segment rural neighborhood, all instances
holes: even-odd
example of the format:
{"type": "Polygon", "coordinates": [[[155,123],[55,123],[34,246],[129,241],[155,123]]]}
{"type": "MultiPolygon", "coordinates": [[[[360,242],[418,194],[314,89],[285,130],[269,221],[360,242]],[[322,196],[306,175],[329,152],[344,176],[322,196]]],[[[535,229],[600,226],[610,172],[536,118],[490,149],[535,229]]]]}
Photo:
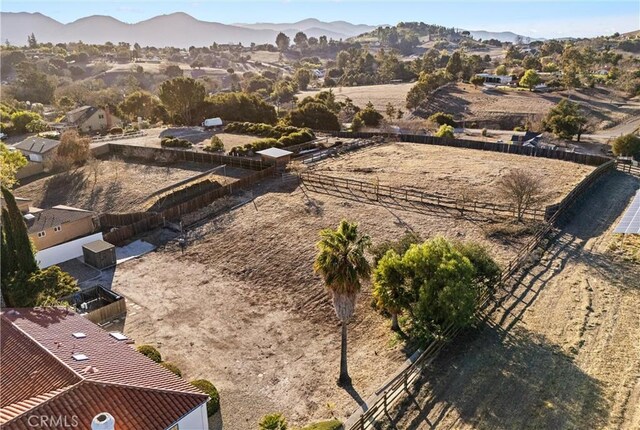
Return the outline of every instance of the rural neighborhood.
{"type": "Polygon", "coordinates": [[[113,4],[74,1],[53,6],[11,0],[0,6],[0,180],[1,184],[0,427],[9,430],[76,428],[98,430],[640,429],[640,36],[640,4],[619,1],[616,16],[607,2],[592,2],[573,18],[562,18],[574,3],[523,2],[537,9],[528,15],[517,11],[522,2],[457,2],[458,13],[434,2],[335,2],[272,2],[236,4],[226,1],[113,4]],[[489,10],[498,4],[521,21],[503,21],[489,10]]]}

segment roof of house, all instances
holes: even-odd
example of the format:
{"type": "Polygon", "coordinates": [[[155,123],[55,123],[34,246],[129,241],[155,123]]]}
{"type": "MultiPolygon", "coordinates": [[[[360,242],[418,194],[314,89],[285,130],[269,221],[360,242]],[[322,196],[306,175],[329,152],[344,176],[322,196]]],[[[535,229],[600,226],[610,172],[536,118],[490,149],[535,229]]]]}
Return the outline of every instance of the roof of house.
{"type": "Polygon", "coordinates": [[[31,213],[32,216],[25,218],[29,233],[33,233],[64,224],[93,216],[93,212],[61,205],[59,205],[48,209],[44,209],[40,211],[31,213]]]}
{"type": "Polygon", "coordinates": [[[542,134],[530,131],[527,131],[523,134],[516,134],[512,135],[511,140],[511,142],[524,142],[529,141],[536,138],[539,138],[542,134]]]}
{"type": "Polygon", "coordinates": [[[82,123],[92,116],[96,112],[98,111],[98,108],[90,106],[83,106],[67,112],[66,117],[65,116],[67,122],[78,125],[82,123]],[[76,114],[81,114],[73,121],[69,121],[69,115],[73,116],[76,114]]]}
{"type": "Polygon", "coordinates": [[[60,143],[58,140],[50,139],[37,136],[32,136],[15,145],[14,144],[14,148],[21,150],[35,153],[44,154],[52,150],[57,147],[60,143]]]}
{"type": "Polygon", "coordinates": [[[264,150],[258,151],[255,153],[262,155],[273,158],[279,158],[288,156],[292,154],[293,154],[293,152],[285,150],[278,148],[273,147],[264,150]]]}
{"type": "Polygon", "coordinates": [[[119,340],[78,314],[63,308],[48,307],[46,308],[10,309],[3,312],[0,317],[2,325],[0,383],[2,398],[0,405],[0,422],[4,429],[29,429],[28,416],[75,416],[81,428],[88,428],[93,416],[106,411],[115,417],[117,429],[165,429],[208,400],[208,396],[161,366],[136,351],[123,340],[119,340]],[[84,354],[88,359],[76,361],[74,354],[84,354]]]}
{"type": "Polygon", "coordinates": [[[96,253],[110,249],[115,248],[115,245],[112,244],[103,240],[97,240],[83,245],[82,247],[85,248],[90,251],[96,253]]]}

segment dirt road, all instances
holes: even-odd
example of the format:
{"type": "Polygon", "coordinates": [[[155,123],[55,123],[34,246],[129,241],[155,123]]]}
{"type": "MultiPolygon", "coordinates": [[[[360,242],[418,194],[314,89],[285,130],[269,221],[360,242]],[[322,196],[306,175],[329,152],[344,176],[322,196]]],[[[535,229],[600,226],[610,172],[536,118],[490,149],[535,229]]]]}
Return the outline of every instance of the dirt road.
{"type": "Polygon", "coordinates": [[[616,258],[609,249],[613,229],[640,183],[637,179],[616,172],[597,184],[588,198],[574,208],[571,219],[539,262],[525,275],[514,281],[514,286],[489,320],[481,323],[479,329],[460,338],[439,357],[407,400],[390,411],[391,420],[383,428],[414,429],[459,429],[474,428],[507,429],[598,429],[640,429],[640,265],[616,258]]]}

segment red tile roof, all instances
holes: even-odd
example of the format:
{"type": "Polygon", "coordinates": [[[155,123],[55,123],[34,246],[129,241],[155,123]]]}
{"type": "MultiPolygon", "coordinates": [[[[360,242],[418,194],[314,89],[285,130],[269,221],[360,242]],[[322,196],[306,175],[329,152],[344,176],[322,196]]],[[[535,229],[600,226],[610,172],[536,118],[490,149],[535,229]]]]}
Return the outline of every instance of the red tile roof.
{"type": "Polygon", "coordinates": [[[2,313],[2,340],[0,380],[0,423],[3,429],[17,429],[28,428],[28,416],[35,414],[60,414],[77,419],[87,427],[93,417],[101,412],[109,412],[115,417],[117,430],[133,429],[138,430],[167,428],[186,414],[207,401],[207,396],[185,381],[152,361],[81,316],[62,308],[12,309],[2,313]],[[72,356],[79,353],[86,355],[88,360],[76,361],[72,356]],[[83,332],[87,337],[75,338],[72,333],[83,332]]]}

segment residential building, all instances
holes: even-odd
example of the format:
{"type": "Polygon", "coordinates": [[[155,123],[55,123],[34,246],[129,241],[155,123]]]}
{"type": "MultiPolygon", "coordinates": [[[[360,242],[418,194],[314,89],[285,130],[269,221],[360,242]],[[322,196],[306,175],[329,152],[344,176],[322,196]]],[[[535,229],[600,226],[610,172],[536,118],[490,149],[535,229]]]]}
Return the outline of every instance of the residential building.
{"type": "Polygon", "coordinates": [[[206,404],[209,397],[181,378],[134,350],[126,336],[116,332],[109,333],[81,316],[65,308],[46,307],[23,309],[7,309],[0,316],[1,329],[0,370],[0,425],[3,430],[24,430],[32,428],[70,428],[89,429],[93,420],[103,421],[107,416],[117,430],[208,430],[206,404]],[[41,420],[42,416],[48,418],[44,426],[41,420]]]}
{"type": "Polygon", "coordinates": [[[493,85],[503,85],[511,83],[513,80],[513,76],[509,75],[498,75],[486,73],[480,73],[475,75],[484,78],[484,84],[493,85]]]}
{"type": "Polygon", "coordinates": [[[17,149],[30,161],[41,163],[50,159],[54,156],[56,152],[55,150],[60,143],[58,140],[50,139],[37,136],[32,136],[13,146],[13,148],[17,149]]]}
{"type": "Polygon", "coordinates": [[[87,133],[103,131],[107,131],[113,127],[122,127],[122,121],[117,117],[111,114],[109,110],[90,106],[84,106],[67,112],[65,119],[67,125],[76,128],[83,133],[87,133]]]}
{"type": "MultiPolygon", "coordinates": [[[[96,229],[93,212],[67,206],[60,205],[47,209],[33,211],[25,216],[29,236],[33,242],[37,250],[42,250],[85,236],[91,235],[96,229]]],[[[80,255],[82,255],[82,251],[80,247],[80,255]]]]}

